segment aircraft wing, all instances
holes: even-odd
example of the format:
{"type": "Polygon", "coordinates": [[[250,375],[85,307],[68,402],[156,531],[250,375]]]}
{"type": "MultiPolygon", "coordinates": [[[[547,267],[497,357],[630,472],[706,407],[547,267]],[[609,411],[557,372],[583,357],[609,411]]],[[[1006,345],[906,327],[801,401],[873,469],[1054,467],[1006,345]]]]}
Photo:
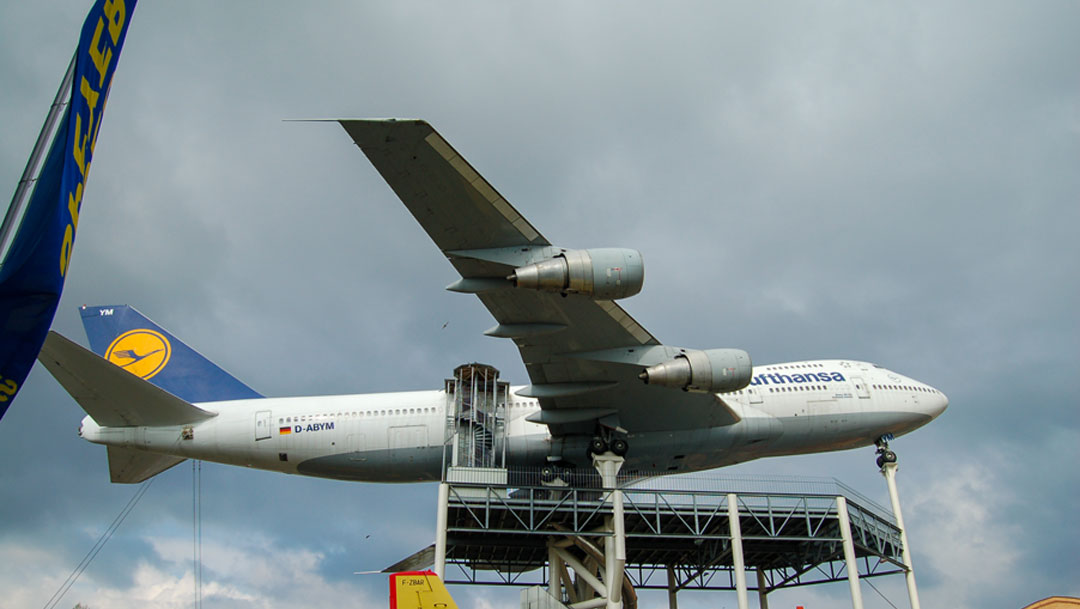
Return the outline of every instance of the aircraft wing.
{"type": "Polygon", "coordinates": [[[499,247],[551,245],[426,122],[415,120],[354,120],[340,122],[441,250],[446,251],[499,247]]]}
{"type": "Polygon", "coordinates": [[[664,346],[615,302],[580,295],[515,288],[507,278],[521,264],[564,251],[553,246],[426,122],[419,120],[340,120],[341,124],[463,278],[446,289],[476,294],[498,323],[485,334],[513,340],[519,349],[532,384],[517,394],[539,398],[542,410],[539,421],[548,424],[555,435],[589,433],[598,419],[613,427],[655,431],[732,424],[739,418],[714,394],[693,394],[645,384],[637,378],[643,367],[673,358],[680,350],[664,346]]]}

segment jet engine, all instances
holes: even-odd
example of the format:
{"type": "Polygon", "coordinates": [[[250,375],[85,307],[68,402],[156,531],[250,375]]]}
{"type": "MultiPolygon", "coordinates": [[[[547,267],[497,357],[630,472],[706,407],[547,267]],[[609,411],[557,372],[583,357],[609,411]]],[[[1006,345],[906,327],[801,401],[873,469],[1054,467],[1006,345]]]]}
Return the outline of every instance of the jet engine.
{"type": "Polygon", "coordinates": [[[611,248],[598,248],[583,250],[566,250],[552,258],[517,268],[508,278],[518,288],[555,292],[581,294],[599,300],[615,300],[635,295],[641,291],[644,278],[643,260],[640,252],[631,249],[611,248]]]}
{"type": "Polygon", "coordinates": [[[736,391],[745,387],[750,383],[752,375],[752,363],[748,352],[738,349],[691,350],[687,349],[671,360],[650,366],[643,371],[638,377],[646,383],[688,391],[718,393],[736,391]]]}

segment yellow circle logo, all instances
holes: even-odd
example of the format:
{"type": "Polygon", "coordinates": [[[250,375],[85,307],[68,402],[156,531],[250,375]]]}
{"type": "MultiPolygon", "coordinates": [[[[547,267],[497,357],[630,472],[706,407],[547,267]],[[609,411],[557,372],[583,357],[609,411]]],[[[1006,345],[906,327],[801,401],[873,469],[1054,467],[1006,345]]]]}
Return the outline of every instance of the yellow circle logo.
{"type": "Polygon", "coordinates": [[[147,329],[137,329],[126,332],[115,339],[108,348],[105,355],[106,360],[144,379],[149,379],[162,370],[169,361],[171,354],[171,346],[168,340],[160,333],[147,329]]]}

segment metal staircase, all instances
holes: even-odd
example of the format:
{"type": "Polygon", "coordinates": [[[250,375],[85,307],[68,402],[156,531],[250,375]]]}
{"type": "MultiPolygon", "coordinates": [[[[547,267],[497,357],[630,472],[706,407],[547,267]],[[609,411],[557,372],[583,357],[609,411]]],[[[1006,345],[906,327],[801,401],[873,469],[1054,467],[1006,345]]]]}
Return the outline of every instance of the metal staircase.
{"type": "Polygon", "coordinates": [[[444,467],[477,467],[482,468],[505,467],[506,429],[509,384],[498,379],[499,371],[492,366],[476,363],[462,365],[455,369],[453,378],[445,380],[447,403],[447,422],[444,440],[444,467]]]}

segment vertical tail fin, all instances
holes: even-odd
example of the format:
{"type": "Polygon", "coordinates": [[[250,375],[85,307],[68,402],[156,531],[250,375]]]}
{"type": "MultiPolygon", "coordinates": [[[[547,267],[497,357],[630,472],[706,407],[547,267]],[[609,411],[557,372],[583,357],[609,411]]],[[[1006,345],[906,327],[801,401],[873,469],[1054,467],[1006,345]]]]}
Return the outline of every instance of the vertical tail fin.
{"type": "Polygon", "coordinates": [[[84,191],[112,80],[136,4],[135,0],[125,3],[96,0],[84,22],[76,50],[11,202],[0,224],[0,418],[6,412],[28,375],[53,321],[68,270],[77,230],[84,191]],[[102,36],[106,22],[108,35],[102,36]]]}
{"type": "Polygon", "coordinates": [[[390,609],[457,609],[457,606],[440,578],[433,571],[407,571],[395,573],[390,576],[390,609]]]}
{"type": "Polygon", "coordinates": [[[263,397],[249,387],[177,339],[171,334],[128,305],[84,307],[79,309],[92,350],[102,357],[185,401],[193,403],[263,397]]]}

